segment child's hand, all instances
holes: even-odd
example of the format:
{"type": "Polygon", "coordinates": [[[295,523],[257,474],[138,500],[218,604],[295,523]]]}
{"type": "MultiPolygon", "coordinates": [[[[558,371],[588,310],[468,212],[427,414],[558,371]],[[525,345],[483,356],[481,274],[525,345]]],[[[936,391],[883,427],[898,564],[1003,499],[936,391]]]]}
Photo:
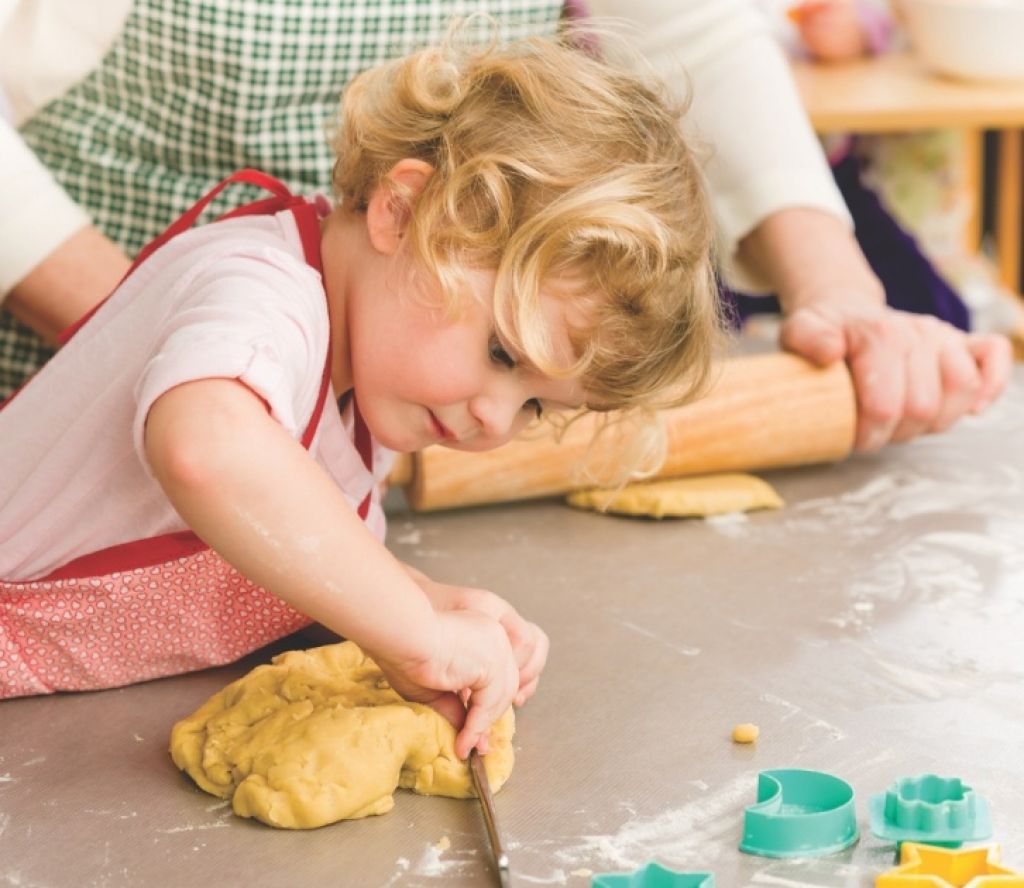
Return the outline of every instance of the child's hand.
{"type": "Polygon", "coordinates": [[[548,655],[549,639],[540,627],[524,618],[506,601],[499,596],[483,589],[455,586],[436,582],[406,565],[407,569],[430,600],[436,611],[470,610],[490,617],[500,623],[505,630],[512,648],[519,671],[518,691],[514,701],[515,706],[522,706],[535,692],[548,655]]]}
{"type": "Polygon", "coordinates": [[[518,692],[519,672],[506,631],[497,620],[471,610],[450,610],[437,612],[438,632],[434,655],[429,660],[412,663],[394,663],[377,654],[370,653],[394,689],[406,699],[431,706],[455,725],[458,730],[455,745],[456,754],[464,760],[474,746],[486,753],[489,728],[511,705],[518,692]]]}
{"type": "Polygon", "coordinates": [[[851,0],[806,0],[789,9],[789,18],[794,22],[807,49],[815,59],[829,62],[844,61],[860,57],[868,52],[868,41],[855,2],[851,0]]]}

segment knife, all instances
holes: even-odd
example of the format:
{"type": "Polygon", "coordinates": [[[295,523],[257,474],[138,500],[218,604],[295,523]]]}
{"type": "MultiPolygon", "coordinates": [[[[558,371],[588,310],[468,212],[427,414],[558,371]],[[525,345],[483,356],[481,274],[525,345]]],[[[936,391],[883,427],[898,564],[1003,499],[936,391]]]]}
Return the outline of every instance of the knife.
{"type": "Polygon", "coordinates": [[[470,751],[468,762],[474,788],[477,795],[480,800],[486,829],[496,865],[501,888],[510,888],[511,883],[509,857],[504,847],[495,816],[493,798],[483,761],[475,748],[470,751]]]}

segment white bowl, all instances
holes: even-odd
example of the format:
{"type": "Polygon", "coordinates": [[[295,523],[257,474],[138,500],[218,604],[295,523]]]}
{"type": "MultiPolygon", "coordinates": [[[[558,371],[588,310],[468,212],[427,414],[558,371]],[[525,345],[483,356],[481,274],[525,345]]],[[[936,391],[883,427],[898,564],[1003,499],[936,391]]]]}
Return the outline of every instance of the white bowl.
{"type": "Polygon", "coordinates": [[[925,63],[938,72],[960,78],[990,81],[1009,81],[1024,80],[1024,0],[903,0],[900,4],[912,47],[925,63]]]}

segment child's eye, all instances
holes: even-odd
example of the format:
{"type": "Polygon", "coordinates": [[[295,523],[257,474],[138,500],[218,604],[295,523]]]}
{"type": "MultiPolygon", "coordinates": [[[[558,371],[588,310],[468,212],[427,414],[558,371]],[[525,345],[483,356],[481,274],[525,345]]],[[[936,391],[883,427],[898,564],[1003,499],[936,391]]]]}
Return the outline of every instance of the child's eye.
{"type": "Polygon", "coordinates": [[[502,345],[496,336],[492,336],[489,343],[489,355],[491,360],[504,366],[509,368],[513,368],[517,365],[515,360],[502,345]]]}
{"type": "Polygon", "coordinates": [[[543,411],[542,405],[539,399],[533,398],[525,402],[524,409],[530,409],[535,411],[537,419],[541,418],[543,411]]]}

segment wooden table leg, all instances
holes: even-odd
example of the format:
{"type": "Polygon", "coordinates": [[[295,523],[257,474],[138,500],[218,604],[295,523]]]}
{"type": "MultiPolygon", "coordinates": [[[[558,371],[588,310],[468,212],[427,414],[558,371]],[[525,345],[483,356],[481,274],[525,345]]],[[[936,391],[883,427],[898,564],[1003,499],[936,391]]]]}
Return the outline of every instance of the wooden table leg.
{"type": "Polygon", "coordinates": [[[969,214],[964,227],[964,246],[966,254],[973,256],[981,250],[983,227],[984,181],[984,130],[968,129],[963,131],[963,151],[962,158],[963,186],[970,200],[969,214]]]}
{"type": "Polygon", "coordinates": [[[1021,294],[1022,202],[1022,177],[1024,161],[1022,150],[1022,131],[1009,129],[1000,131],[997,174],[995,234],[1000,281],[1014,293],[1021,294]]]}

